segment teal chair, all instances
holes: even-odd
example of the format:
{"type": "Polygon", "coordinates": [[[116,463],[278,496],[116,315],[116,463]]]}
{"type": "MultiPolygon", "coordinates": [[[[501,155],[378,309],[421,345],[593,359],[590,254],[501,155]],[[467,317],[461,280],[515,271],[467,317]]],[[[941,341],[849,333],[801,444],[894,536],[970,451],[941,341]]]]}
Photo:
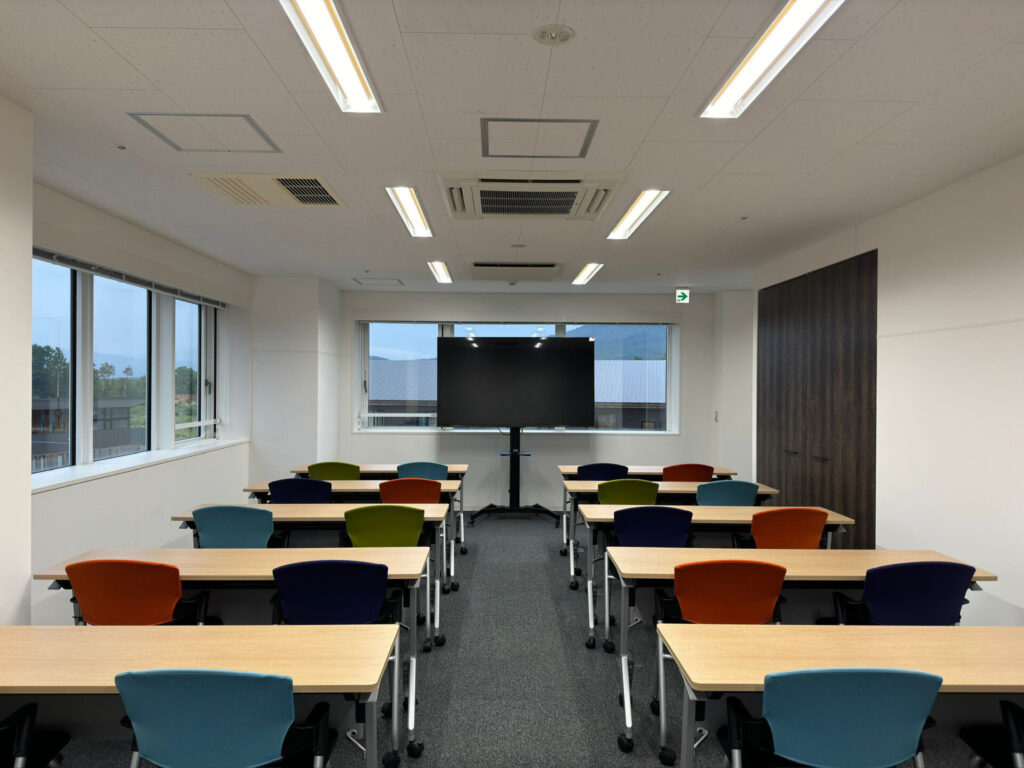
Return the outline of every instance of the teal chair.
{"type": "Polygon", "coordinates": [[[732,480],[722,480],[698,484],[696,498],[698,505],[727,506],[751,506],[755,504],[759,488],[759,484],[744,481],[732,480]]]}
{"type": "Polygon", "coordinates": [[[400,478],[419,478],[444,481],[448,478],[449,470],[447,465],[435,462],[427,461],[414,461],[397,465],[397,476],[400,478]]]}
{"type": "Polygon", "coordinates": [[[727,754],[733,756],[733,765],[748,768],[779,765],[778,757],[816,768],[879,768],[898,765],[919,755],[921,734],[943,679],[931,673],[899,669],[861,668],[835,668],[792,671],[765,675],[762,718],[752,718],[738,698],[728,698],[728,727],[718,733],[727,754]]]}
{"type": "Polygon", "coordinates": [[[292,678],[286,676],[215,670],[168,669],[126,672],[116,675],[115,681],[133,730],[132,765],[137,765],[140,757],[163,768],[254,768],[272,764],[295,765],[324,765],[330,756],[336,735],[329,730],[329,705],[325,702],[317,703],[307,721],[295,724],[292,678]]]}
{"type": "Polygon", "coordinates": [[[631,478],[626,478],[600,482],[597,487],[598,500],[600,504],[647,506],[656,504],[658,492],[658,483],[647,480],[631,478]]]}
{"type": "Polygon", "coordinates": [[[360,479],[360,469],[359,465],[345,462],[329,461],[310,464],[307,468],[308,478],[327,481],[337,481],[356,480],[360,479]]]}
{"type": "Polygon", "coordinates": [[[198,546],[206,548],[266,548],[274,533],[273,518],[272,512],[268,509],[255,506],[231,505],[201,507],[193,512],[193,518],[196,529],[198,546]]]}

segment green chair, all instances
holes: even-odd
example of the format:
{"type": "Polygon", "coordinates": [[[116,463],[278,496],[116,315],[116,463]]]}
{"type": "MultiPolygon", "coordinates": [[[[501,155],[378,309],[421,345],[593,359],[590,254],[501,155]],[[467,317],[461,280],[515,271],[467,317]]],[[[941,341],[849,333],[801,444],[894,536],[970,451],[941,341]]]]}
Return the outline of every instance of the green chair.
{"type": "Polygon", "coordinates": [[[354,508],[344,515],[347,533],[354,547],[391,547],[418,546],[423,527],[424,510],[404,505],[388,505],[384,504],[354,508]]]}
{"type": "Polygon", "coordinates": [[[360,465],[343,462],[329,461],[314,463],[308,466],[308,476],[313,479],[329,481],[344,480],[356,480],[360,479],[360,465]]]}
{"type": "Polygon", "coordinates": [[[630,478],[602,481],[597,487],[599,504],[632,505],[654,505],[657,500],[659,484],[648,480],[630,478]]]}

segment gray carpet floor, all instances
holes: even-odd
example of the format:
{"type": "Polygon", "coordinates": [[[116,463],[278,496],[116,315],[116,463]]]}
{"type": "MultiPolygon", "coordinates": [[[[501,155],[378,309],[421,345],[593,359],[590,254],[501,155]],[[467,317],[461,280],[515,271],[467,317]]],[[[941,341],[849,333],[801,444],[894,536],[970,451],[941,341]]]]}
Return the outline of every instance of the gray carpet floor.
{"type": "MultiPolygon", "coordinates": [[[[419,768],[448,768],[496,766],[595,767],[658,766],[658,720],[647,707],[654,687],[654,632],[649,622],[631,629],[630,646],[635,662],[633,685],[635,750],[630,754],[620,753],[615,739],[623,729],[623,712],[616,699],[620,687],[618,656],[584,648],[586,629],[585,582],[579,591],[570,591],[567,559],[559,556],[560,534],[549,519],[536,517],[507,516],[482,519],[467,531],[469,553],[457,559],[456,574],[461,590],[442,597],[442,628],[448,644],[420,657],[417,735],[427,746],[422,757],[413,760],[402,753],[402,764],[419,768]]],[[[73,742],[65,751],[65,765],[74,768],[105,768],[128,765],[128,742],[73,742]]],[[[928,767],[967,766],[968,751],[955,737],[928,733],[926,737],[926,759],[928,767]]],[[[670,743],[678,750],[680,685],[674,668],[668,672],[670,743]]],[[[697,751],[697,766],[721,768],[725,756],[712,738],[697,751]]],[[[331,761],[330,766],[362,765],[361,753],[342,738],[331,761]]],[[[708,720],[720,719],[721,701],[708,703],[708,720]]],[[[381,755],[387,748],[388,721],[381,726],[381,755]]]]}

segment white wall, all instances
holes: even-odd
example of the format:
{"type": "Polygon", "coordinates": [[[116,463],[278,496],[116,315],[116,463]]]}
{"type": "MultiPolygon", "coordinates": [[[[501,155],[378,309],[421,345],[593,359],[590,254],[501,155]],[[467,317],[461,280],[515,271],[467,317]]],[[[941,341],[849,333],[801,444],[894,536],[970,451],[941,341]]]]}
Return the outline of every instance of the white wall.
{"type": "Polygon", "coordinates": [[[715,456],[729,457],[728,466],[738,472],[740,477],[753,479],[755,475],[754,466],[754,443],[752,431],[755,398],[753,392],[756,377],[755,348],[757,296],[754,291],[730,291],[715,294],[714,336],[715,342],[715,394],[714,405],[717,418],[715,425],[715,456]]]}
{"type": "Polygon", "coordinates": [[[997,573],[1000,581],[985,591],[1019,605],[1024,603],[1024,563],[1017,553],[1024,530],[1019,477],[1024,461],[1024,217],[1020,214],[1024,192],[1024,154],[770,264],[756,276],[761,287],[875,248],[879,254],[877,468],[877,538],[879,546],[929,548],[945,552],[997,573]]]}
{"type": "Polygon", "coordinates": [[[0,329],[0,357],[4,362],[0,386],[0,485],[3,489],[3,500],[0,509],[0,624],[25,623],[29,617],[28,591],[31,505],[29,475],[31,420],[29,404],[31,400],[31,263],[33,188],[32,182],[33,120],[30,113],[0,96],[0,215],[0,329]]]}

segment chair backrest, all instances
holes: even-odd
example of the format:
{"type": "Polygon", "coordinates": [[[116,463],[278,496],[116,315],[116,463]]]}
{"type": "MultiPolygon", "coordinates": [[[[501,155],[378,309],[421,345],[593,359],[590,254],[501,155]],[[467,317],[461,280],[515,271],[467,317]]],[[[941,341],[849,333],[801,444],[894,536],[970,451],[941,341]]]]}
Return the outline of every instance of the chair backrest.
{"type": "Polygon", "coordinates": [[[154,764],[170,768],[215,768],[261,766],[280,759],[285,737],[294,720],[293,684],[291,677],[234,671],[169,669],[125,672],[115,676],[115,682],[131,722],[141,757],[154,764]]]}
{"type": "Polygon", "coordinates": [[[85,623],[96,625],[157,625],[173,621],[174,609],[182,595],[179,569],[172,565],[144,561],[101,559],[76,562],[66,566],[66,572],[85,623]]]}
{"type": "Polygon", "coordinates": [[[437,480],[410,477],[384,481],[379,485],[381,501],[387,504],[418,504],[439,503],[441,493],[441,482],[437,480]]]}
{"type": "Polygon", "coordinates": [[[614,514],[614,525],[615,533],[620,545],[632,547],[685,547],[688,542],[693,512],[677,508],[658,506],[639,506],[616,510],[614,514]]]}
{"type": "Polygon", "coordinates": [[[765,675],[763,715],[770,725],[774,751],[778,755],[805,765],[827,768],[861,768],[899,765],[916,754],[921,733],[942,681],[938,675],[909,670],[864,668],[834,668],[791,671],[765,675]]]}
{"type": "Polygon", "coordinates": [[[628,474],[628,466],[613,463],[591,463],[577,466],[576,479],[588,481],[603,481],[627,478],[628,474]]]}
{"type": "Polygon", "coordinates": [[[952,625],[959,621],[964,596],[973,579],[975,568],[961,563],[923,561],[882,566],[869,569],[866,573],[863,596],[873,623],[888,625],[952,625]]]}
{"type": "Polygon", "coordinates": [[[697,488],[696,500],[699,505],[737,506],[754,506],[759,488],[758,484],[744,481],[732,480],[719,480],[700,484],[697,488]]]}
{"type": "Polygon", "coordinates": [[[308,478],[328,481],[341,480],[356,480],[360,479],[360,469],[359,465],[345,462],[331,461],[310,464],[307,468],[308,478]]]}
{"type": "Polygon", "coordinates": [[[327,481],[308,478],[287,478],[269,482],[270,499],[272,503],[330,503],[332,499],[332,488],[331,483],[327,481]]]}
{"type": "Polygon", "coordinates": [[[290,624],[370,624],[378,618],[387,592],[388,569],[386,565],[359,561],[317,560],[287,564],[274,569],[273,574],[284,621],[290,624]]]}
{"type": "Polygon", "coordinates": [[[413,507],[383,504],[356,508],[345,513],[345,520],[347,533],[354,547],[393,546],[414,546],[418,544],[423,525],[424,511],[413,507]]]}
{"type": "Polygon", "coordinates": [[[751,532],[757,547],[763,549],[818,549],[828,516],[825,510],[801,507],[786,507],[773,510],[767,510],[756,512],[752,515],[751,532]]]}
{"type": "Polygon", "coordinates": [[[600,482],[597,488],[599,504],[610,504],[653,505],[657,502],[658,488],[658,483],[647,480],[632,478],[625,478],[600,482]]]}
{"type": "Polygon", "coordinates": [[[762,624],[771,621],[787,570],[778,564],[747,560],[713,560],[677,565],[674,570],[674,590],[684,620],[691,623],[712,624],[762,624]]]}
{"type": "Polygon", "coordinates": [[[682,463],[663,467],[662,479],[666,481],[695,482],[707,482],[712,480],[714,475],[714,466],[697,463],[682,463]]]}
{"type": "Polygon", "coordinates": [[[192,513],[201,548],[261,548],[266,547],[273,532],[273,516],[270,510],[253,505],[199,507],[192,513]]]}
{"type": "Polygon", "coordinates": [[[429,461],[414,461],[397,465],[397,474],[398,478],[421,478],[433,480],[444,480],[448,478],[449,469],[448,465],[429,461]]]}

